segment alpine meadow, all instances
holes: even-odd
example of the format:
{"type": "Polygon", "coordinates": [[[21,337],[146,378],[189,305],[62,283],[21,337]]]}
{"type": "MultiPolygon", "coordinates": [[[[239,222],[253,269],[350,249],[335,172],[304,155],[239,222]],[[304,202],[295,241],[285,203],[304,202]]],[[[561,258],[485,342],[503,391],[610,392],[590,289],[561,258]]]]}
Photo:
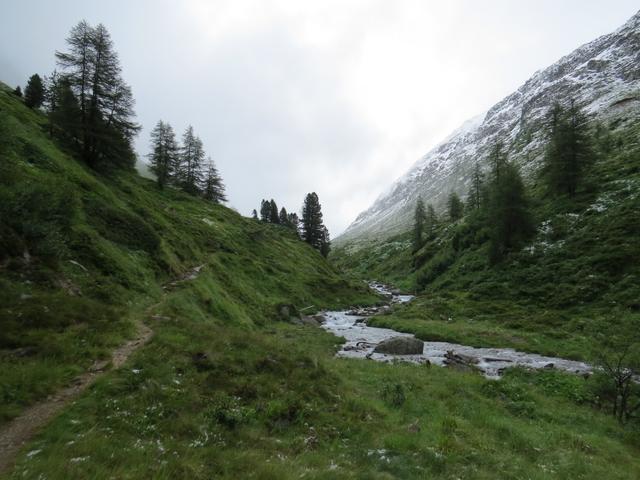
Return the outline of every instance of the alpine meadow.
{"type": "Polygon", "coordinates": [[[294,2],[290,0],[90,2],[27,0],[4,7],[0,25],[0,350],[0,479],[370,479],[640,479],[640,13],[632,1],[480,2],[294,2]]]}

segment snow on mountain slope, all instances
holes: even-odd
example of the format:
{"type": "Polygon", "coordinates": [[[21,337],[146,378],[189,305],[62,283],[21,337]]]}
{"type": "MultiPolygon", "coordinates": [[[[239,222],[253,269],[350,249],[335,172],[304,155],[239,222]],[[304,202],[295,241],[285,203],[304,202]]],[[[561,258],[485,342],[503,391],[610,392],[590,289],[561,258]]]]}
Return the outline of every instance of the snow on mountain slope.
{"type": "Polygon", "coordinates": [[[574,100],[595,118],[605,122],[617,118],[638,118],[640,114],[640,11],[615,32],[601,37],[579,48],[549,67],[536,73],[516,91],[495,105],[487,112],[466,122],[446,139],[423,157],[402,177],[377,199],[371,207],[361,214],[334,243],[341,244],[388,237],[410,228],[414,206],[418,195],[441,211],[449,194],[452,190],[464,197],[468,190],[471,173],[476,162],[484,167],[490,146],[500,140],[508,147],[510,158],[520,165],[525,178],[530,177],[538,165],[542,155],[543,135],[542,124],[552,104],[556,101],[574,100]]]}

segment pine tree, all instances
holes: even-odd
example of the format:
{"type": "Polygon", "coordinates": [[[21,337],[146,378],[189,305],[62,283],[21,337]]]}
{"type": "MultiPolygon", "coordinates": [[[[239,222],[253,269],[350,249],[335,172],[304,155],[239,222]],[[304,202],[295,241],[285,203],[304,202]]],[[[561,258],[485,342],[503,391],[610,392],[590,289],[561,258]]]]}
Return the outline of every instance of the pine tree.
{"type": "Polygon", "coordinates": [[[264,199],[263,199],[261,203],[260,215],[261,221],[266,222],[270,222],[271,214],[271,207],[270,202],[264,199]]]}
{"type": "Polygon", "coordinates": [[[484,175],[480,168],[478,163],[475,164],[473,175],[472,173],[471,186],[467,198],[467,203],[468,207],[477,211],[481,208],[482,202],[482,194],[484,187],[484,175]]]}
{"type": "Polygon", "coordinates": [[[253,209],[251,216],[253,220],[258,220],[258,214],[256,210],[257,209],[253,209]]]}
{"type": "Polygon", "coordinates": [[[140,128],[133,120],[133,99],[130,88],[122,79],[119,61],[109,34],[105,27],[101,24],[93,28],[85,21],[81,21],[71,31],[67,40],[69,52],[56,52],[57,60],[79,102],[82,137],[82,154],[86,162],[94,168],[100,165],[111,166],[133,166],[135,158],[132,146],[133,138],[140,128]]]}
{"type": "Polygon", "coordinates": [[[321,235],[320,246],[319,250],[323,257],[327,258],[331,250],[331,245],[329,232],[327,228],[323,225],[321,235]]]}
{"type": "Polygon", "coordinates": [[[276,202],[272,199],[271,198],[270,203],[269,222],[275,224],[279,224],[280,222],[279,214],[278,209],[276,202]]]}
{"type": "Polygon", "coordinates": [[[448,210],[449,219],[452,221],[456,221],[461,218],[462,218],[464,210],[464,206],[460,198],[455,192],[451,192],[449,196],[447,204],[448,210]]]}
{"type": "Polygon", "coordinates": [[[490,197],[488,209],[488,224],[491,228],[490,241],[490,262],[495,263],[501,260],[507,253],[516,249],[534,232],[534,228],[528,206],[528,202],[523,181],[516,167],[506,162],[501,164],[499,176],[494,171],[494,179],[490,188],[490,197]]]}
{"type": "Polygon", "coordinates": [[[206,172],[203,189],[203,194],[204,198],[215,203],[226,202],[225,188],[220,175],[212,159],[209,156],[206,167],[206,172]]]}
{"type": "Polygon", "coordinates": [[[161,189],[170,182],[176,172],[178,161],[179,150],[173,129],[169,124],[159,120],[151,133],[151,153],[147,154],[151,165],[151,171],[156,175],[158,185],[161,189]]]}
{"type": "Polygon", "coordinates": [[[322,216],[321,207],[317,194],[314,192],[307,194],[307,195],[304,201],[302,212],[302,239],[314,247],[319,250],[322,246],[324,235],[323,214],[322,216]]]}
{"type": "Polygon", "coordinates": [[[20,86],[17,86],[14,90],[13,92],[15,96],[22,97],[23,95],[22,90],[20,86]]]}
{"type": "Polygon", "coordinates": [[[25,105],[31,108],[39,108],[43,105],[45,98],[45,89],[41,78],[38,74],[34,74],[29,78],[28,83],[25,89],[25,96],[24,94],[25,105]]]}
{"type": "Polygon", "coordinates": [[[425,207],[423,202],[422,197],[418,197],[414,213],[413,246],[413,251],[416,252],[423,246],[424,240],[424,235],[426,216],[425,207]]]}
{"type": "Polygon", "coordinates": [[[200,193],[200,187],[203,182],[203,174],[202,170],[205,154],[202,142],[195,134],[192,126],[188,126],[183,135],[176,175],[177,184],[186,192],[195,195],[200,193]]]}
{"type": "Polygon", "coordinates": [[[554,104],[549,114],[549,138],[545,152],[544,171],[550,191],[555,194],[566,194],[572,198],[575,194],[584,176],[585,168],[591,164],[595,156],[589,133],[588,118],[575,103],[571,102],[570,106],[565,110],[559,103],[554,104]]]}
{"type": "Polygon", "coordinates": [[[279,223],[284,226],[289,226],[289,217],[285,207],[280,208],[279,217],[279,223]]]}

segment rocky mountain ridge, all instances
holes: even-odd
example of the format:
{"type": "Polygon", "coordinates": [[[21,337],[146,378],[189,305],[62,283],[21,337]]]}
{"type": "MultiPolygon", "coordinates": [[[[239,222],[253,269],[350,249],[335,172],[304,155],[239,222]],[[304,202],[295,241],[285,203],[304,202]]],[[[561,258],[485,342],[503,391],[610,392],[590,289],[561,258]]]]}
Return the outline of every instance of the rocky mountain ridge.
{"type": "Polygon", "coordinates": [[[442,210],[450,192],[455,191],[464,197],[468,190],[471,173],[477,161],[484,168],[490,146],[499,140],[507,146],[510,158],[520,166],[525,178],[531,178],[542,158],[544,134],[543,122],[553,102],[572,99],[594,118],[607,124],[634,121],[640,116],[640,11],[619,29],[582,46],[549,67],[536,73],[518,89],[492,107],[489,111],[466,122],[445,140],[416,162],[410,170],[377,199],[371,207],[360,214],[342,235],[336,239],[336,244],[342,245],[376,239],[382,239],[409,229],[416,199],[421,195],[426,202],[434,204],[437,210],[442,210]]]}

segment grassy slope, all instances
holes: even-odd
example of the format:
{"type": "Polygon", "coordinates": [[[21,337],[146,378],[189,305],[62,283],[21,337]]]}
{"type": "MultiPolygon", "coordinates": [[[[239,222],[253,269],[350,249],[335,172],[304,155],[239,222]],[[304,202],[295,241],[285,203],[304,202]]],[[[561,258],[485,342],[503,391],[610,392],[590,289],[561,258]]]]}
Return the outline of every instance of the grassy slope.
{"type": "Polygon", "coordinates": [[[132,320],[162,298],[162,284],[205,262],[207,283],[201,287],[200,296],[208,302],[208,312],[221,323],[233,323],[251,329],[274,318],[280,302],[302,307],[372,300],[366,292],[352,288],[314,251],[283,229],[269,227],[242,217],[228,208],[207,203],[172,190],[159,192],[152,182],[127,172],[110,178],[98,177],[55,147],[43,132],[44,119],[21,105],[5,91],[0,92],[0,123],[3,159],[0,178],[1,249],[0,270],[0,347],[2,351],[0,422],[16,414],[24,405],[42,397],[69,380],[132,333],[132,320]],[[27,347],[26,355],[15,355],[27,347]]]}
{"type": "Polygon", "coordinates": [[[157,332],[151,342],[135,354],[127,366],[104,376],[24,450],[11,478],[323,478],[385,479],[390,478],[632,478],[640,475],[638,432],[621,428],[607,416],[584,405],[587,386],[583,380],[550,372],[538,376],[516,371],[501,383],[438,368],[334,359],[336,339],[322,330],[275,321],[276,304],[329,305],[372,300],[365,292],[352,289],[318,255],[280,230],[244,219],[228,209],[207,204],[171,191],[159,193],[151,183],[128,174],[108,179],[96,177],[57,149],[42,133],[43,120],[0,91],[0,127],[4,146],[0,192],[2,199],[2,349],[2,411],[5,419],[65,381],[131,333],[131,320],[141,315],[157,332]],[[162,295],[160,284],[201,263],[207,263],[200,276],[162,295]],[[34,345],[31,354],[17,358],[5,350],[34,345]]]}
{"type": "Polygon", "coordinates": [[[410,289],[422,280],[424,292],[413,304],[397,314],[377,319],[374,324],[416,333],[422,339],[445,340],[481,346],[508,346],[548,354],[562,355],[573,358],[589,358],[599,347],[598,338],[602,325],[615,325],[622,322],[640,325],[639,303],[640,287],[640,147],[640,125],[629,122],[617,126],[612,133],[616,147],[602,155],[590,171],[586,183],[597,188],[587,188],[574,200],[548,198],[541,183],[533,187],[531,198],[534,214],[540,228],[537,235],[525,249],[512,255],[499,265],[490,267],[487,261],[487,244],[474,241],[485,234],[470,227],[470,219],[466,218],[455,225],[444,224],[435,240],[426,245],[418,254],[422,266],[414,273],[408,244],[404,249],[395,249],[396,241],[363,249],[350,257],[344,249],[333,259],[341,266],[357,270],[364,258],[385,279],[410,289]],[[375,256],[371,251],[392,251],[389,255],[375,256]]]}

